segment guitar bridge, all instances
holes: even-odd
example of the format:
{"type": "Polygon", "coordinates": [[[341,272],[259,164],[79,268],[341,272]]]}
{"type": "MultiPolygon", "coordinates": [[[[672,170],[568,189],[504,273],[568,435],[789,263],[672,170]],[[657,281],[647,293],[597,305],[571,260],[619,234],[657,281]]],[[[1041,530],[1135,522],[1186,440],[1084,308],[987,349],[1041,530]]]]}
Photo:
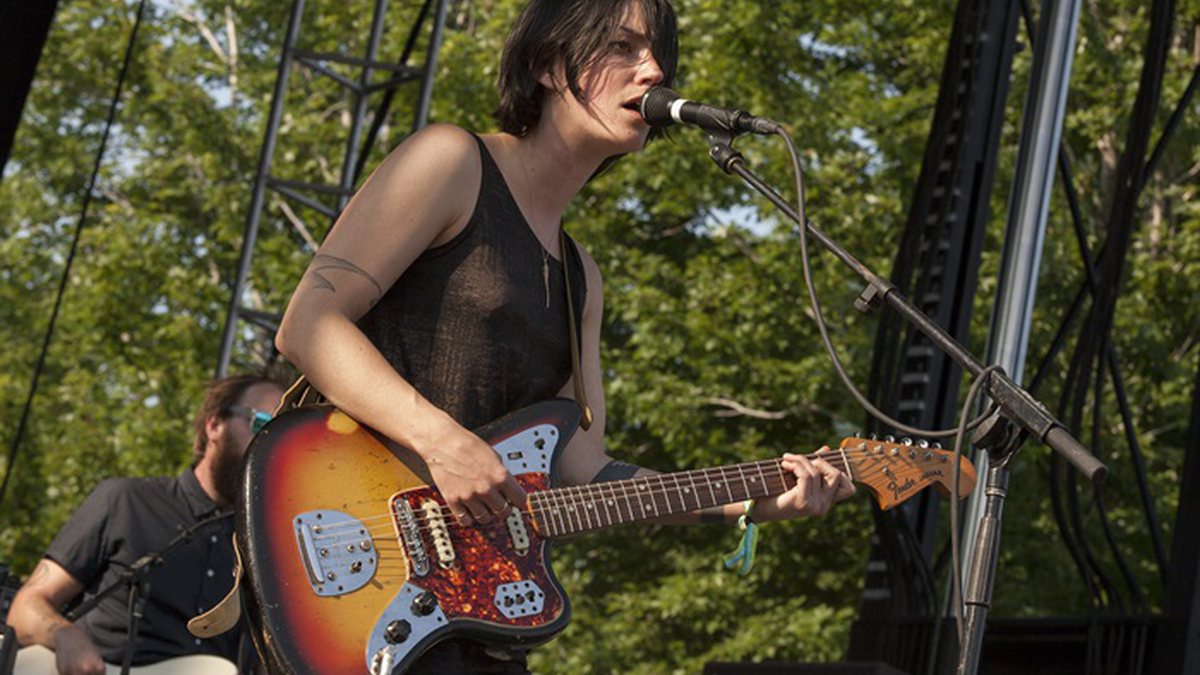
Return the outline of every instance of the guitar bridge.
{"type": "Polygon", "coordinates": [[[377,565],[377,558],[372,540],[364,524],[356,518],[341,512],[329,510],[316,510],[298,514],[293,521],[299,552],[313,590],[319,596],[336,596],[352,592],[362,587],[374,576],[377,565]]]}

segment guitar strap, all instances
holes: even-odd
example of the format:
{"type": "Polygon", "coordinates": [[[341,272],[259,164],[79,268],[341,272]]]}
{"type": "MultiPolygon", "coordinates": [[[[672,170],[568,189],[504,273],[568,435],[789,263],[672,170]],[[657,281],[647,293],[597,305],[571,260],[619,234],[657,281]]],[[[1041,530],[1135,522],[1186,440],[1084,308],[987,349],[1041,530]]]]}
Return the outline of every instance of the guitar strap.
{"type": "Polygon", "coordinates": [[[566,295],[571,361],[576,401],[582,409],[582,418],[579,426],[585,431],[589,429],[593,420],[592,412],[587,402],[580,359],[577,322],[573,304],[573,296],[571,289],[569,270],[570,265],[566,253],[566,235],[560,226],[560,256],[563,266],[563,276],[566,295]]]}
{"type": "Polygon", "coordinates": [[[241,615],[240,586],[242,575],[242,559],[235,534],[232,541],[235,560],[233,571],[233,586],[226,596],[211,609],[189,620],[187,624],[188,631],[196,637],[205,639],[214,637],[230,630],[236,626],[241,615]]]}
{"type": "MultiPolygon", "coordinates": [[[[189,620],[187,627],[190,633],[199,638],[210,638],[228,631],[235,627],[241,614],[240,587],[242,576],[242,560],[235,535],[233,541],[235,560],[233,573],[233,586],[224,598],[211,609],[189,620]]],[[[581,428],[586,431],[591,426],[593,419],[591,408],[587,403],[581,364],[577,322],[571,288],[569,269],[570,265],[566,253],[566,234],[560,227],[559,240],[566,298],[572,371],[576,401],[582,409],[581,428]]],[[[284,394],[275,413],[298,407],[318,404],[325,399],[308,381],[306,377],[300,376],[284,394]]]]}

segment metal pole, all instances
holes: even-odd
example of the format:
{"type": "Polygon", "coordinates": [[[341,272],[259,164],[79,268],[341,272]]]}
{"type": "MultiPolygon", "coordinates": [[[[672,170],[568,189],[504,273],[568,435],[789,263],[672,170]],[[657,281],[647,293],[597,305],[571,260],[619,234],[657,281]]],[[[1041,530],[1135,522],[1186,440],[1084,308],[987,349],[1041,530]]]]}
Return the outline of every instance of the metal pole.
{"type": "Polygon", "coordinates": [[[273,155],[277,139],[294,49],[304,5],[304,0],[294,0],[280,61],[269,115],[265,131],[251,203],[247,218],[235,283],[227,313],[216,374],[218,378],[227,374],[238,322],[240,300],[250,268],[273,155]]]}
{"type": "Polygon", "coordinates": [[[355,102],[340,184],[341,190],[337,196],[335,221],[348,202],[357,178],[355,168],[357,164],[363,121],[367,113],[367,88],[371,83],[373,71],[370,64],[376,63],[379,45],[381,41],[386,10],[387,0],[376,0],[372,20],[368,44],[364,56],[364,64],[359,83],[359,88],[353,91],[355,102]]]}
{"type": "MultiPolygon", "coordinates": [[[[1030,86],[1025,105],[1024,119],[1006,235],[999,286],[985,362],[1002,366],[1014,381],[1021,383],[1036,289],[1037,278],[1044,241],[1049,202],[1052,193],[1073,56],[1080,5],[1079,0],[1047,0],[1040,17],[1030,86]]],[[[980,452],[975,459],[979,483],[968,502],[962,547],[967,625],[958,668],[959,675],[972,675],[976,672],[989,607],[997,555],[1003,502],[1008,482],[1007,467],[990,467],[987,455],[980,452]],[[991,543],[977,550],[975,545],[981,534],[991,543]]]]}
{"type": "Polygon", "coordinates": [[[447,0],[437,0],[437,6],[432,33],[427,51],[424,76],[414,120],[413,128],[414,132],[424,127],[427,123],[437,63],[437,55],[439,51],[447,12],[447,0]]]}

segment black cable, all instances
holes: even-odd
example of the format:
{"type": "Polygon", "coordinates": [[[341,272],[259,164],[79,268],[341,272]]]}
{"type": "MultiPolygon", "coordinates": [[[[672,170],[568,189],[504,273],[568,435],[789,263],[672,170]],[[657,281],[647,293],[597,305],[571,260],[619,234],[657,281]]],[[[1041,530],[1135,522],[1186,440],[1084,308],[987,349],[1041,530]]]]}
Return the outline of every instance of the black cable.
{"type": "MultiPolygon", "coordinates": [[[[949,438],[958,434],[958,429],[928,430],[910,426],[897,420],[878,408],[863,395],[847,374],[832,343],[813,281],[807,241],[807,229],[809,222],[806,215],[806,204],[802,172],[797,152],[793,141],[781,125],[776,133],[784,139],[790,155],[796,182],[799,223],[797,229],[800,244],[802,271],[811,307],[824,347],[839,378],[848,392],[868,413],[899,432],[927,438],[949,438]]],[[[968,423],[968,429],[973,429],[984,421],[991,412],[987,411],[968,423]]]]}
{"type": "Polygon", "coordinates": [[[13,439],[6,462],[4,479],[0,486],[0,505],[2,505],[14,470],[20,444],[24,436],[32,406],[52,339],[72,265],[87,217],[101,164],[115,119],[117,108],[127,75],[135,42],[144,14],[146,0],[141,0],[138,5],[137,14],[126,48],[115,91],[111,100],[99,150],[96,155],[73,239],[61,278],[51,316],[36,365],[27,398],[22,411],[16,434],[13,439]]]}
{"type": "Polygon", "coordinates": [[[952,569],[953,581],[951,585],[955,598],[954,605],[958,639],[961,646],[965,638],[957,528],[958,490],[963,443],[967,431],[976,427],[992,415],[994,404],[973,420],[968,418],[984,385],[994,372],[1003,372],[1002,366],[994,365],[984,368],[975,379],[964,402],[958,426],[953,429],[929,431],[902,424],[874,406],[855,386],[842,366],[831,341],[813,281],[807,243],[807,228],[806,203],[802,172],[797,151],[791,137],[781,125],[776,133],[784,139],[788,149],[796,182],[798,225],[802,269],[811,307],[826,351],[839,377],[848,391],[871,415],[902,432],[919,436],[936,437],[954,436],[952,484],[951,525],[952,569]]]}

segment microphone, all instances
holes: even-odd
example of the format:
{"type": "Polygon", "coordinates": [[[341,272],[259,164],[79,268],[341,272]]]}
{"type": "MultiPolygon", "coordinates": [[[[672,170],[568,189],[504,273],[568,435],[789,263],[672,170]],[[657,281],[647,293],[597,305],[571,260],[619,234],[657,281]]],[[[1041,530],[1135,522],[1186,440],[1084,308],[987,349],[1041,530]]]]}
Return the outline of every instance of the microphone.
{"type": "Polygon", "coordinates": [[[724,131],[738,133],[774,134],[780,129],[780,125],[770,120],[752,115],[742,110],[721,108],[695,102],[684,98],[672,90],[665,87],[654,86],[643,95],[638,111],[649,126],[662,129],[675,123],[684,123],[698,126],[708,131],[724,131]]]}

